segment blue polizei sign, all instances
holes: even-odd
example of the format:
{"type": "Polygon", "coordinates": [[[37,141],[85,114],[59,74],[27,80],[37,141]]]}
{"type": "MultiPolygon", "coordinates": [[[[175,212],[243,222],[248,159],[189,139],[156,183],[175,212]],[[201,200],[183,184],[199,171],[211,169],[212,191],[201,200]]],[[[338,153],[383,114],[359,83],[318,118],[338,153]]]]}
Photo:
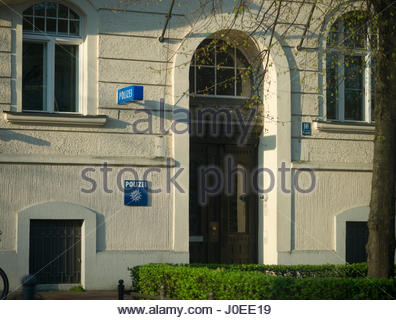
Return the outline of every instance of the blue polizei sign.
{"type": "Polygon", "coordinates": [[[312,135],[311,124],[310,122],[302,122],[302,135],[308,136],[312,135]]]}
{"type": "Polygon", "coordinates": [[[124,180],[124,205],[129,206],[147,206],[148,204],[148,182],[145,180],[124,180]]]}
{"type": "Polygon", "coordinates": [[[143,86],[142,86],[133,85],[128,87],[124,88],[118,90],[117,99],[118,104],[121,104],[133,101],[142,100],[143,100],[143,86]]]}

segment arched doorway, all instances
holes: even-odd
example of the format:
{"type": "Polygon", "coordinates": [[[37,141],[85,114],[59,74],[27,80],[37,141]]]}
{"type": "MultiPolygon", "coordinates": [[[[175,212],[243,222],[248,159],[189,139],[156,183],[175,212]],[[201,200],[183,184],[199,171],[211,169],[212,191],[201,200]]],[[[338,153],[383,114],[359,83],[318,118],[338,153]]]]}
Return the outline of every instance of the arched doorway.
{"type": "Polygon", "coordinates": [[[190,262],[211,263],[257,263],[258,221],[258,202],[254,174],[258,164],[258,150],[259,136],[262,131],[258,105],[252,98],[255,94],[254,86],[257,76],[252,60],[258,58],[253,42],[229,32],[223,38],[217,34],[204,40],[196,50],[190,68],[190,116],[191,122],[190,145],[190,165],[189,240],[190,262]]]}

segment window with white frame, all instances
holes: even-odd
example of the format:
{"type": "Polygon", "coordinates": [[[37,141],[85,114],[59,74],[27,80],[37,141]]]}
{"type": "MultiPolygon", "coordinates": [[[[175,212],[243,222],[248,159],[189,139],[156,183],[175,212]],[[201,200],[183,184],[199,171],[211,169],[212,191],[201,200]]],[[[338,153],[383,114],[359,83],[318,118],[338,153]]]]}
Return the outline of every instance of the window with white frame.
{"type": "Polygon", "coordinates": [[[250,96],[252,88],[251,68],[245,55],[229,41],[217,39],[205,39],[198,47],[194,55],[190,68],[190,93],[199,96],[211,96],[240,97],[245,98],[250,96]]]}
{"type": "Polygon", "coordinates": [[[372,55],[372,50],[375,45],[376,36],[370,32],[371,28],[365,16],[360,12],[351,12],[338,19],[332,26],[327,41],[326,68],[326,82],[327,120],[372,122],[372,115],[374,107],[374,82],[373,69],[376,61],[372,55]]]}
{"type": "Polygon", "coordinates": [[[80,47],[82,43],[80,20],[80,16],[72,9],[58,2],[41,2],[30,7],[23,12],[23,40],[22,91],[22,111],[62,112],[79,112],[80,108],[79,96],[80,62],[80,47]]]}

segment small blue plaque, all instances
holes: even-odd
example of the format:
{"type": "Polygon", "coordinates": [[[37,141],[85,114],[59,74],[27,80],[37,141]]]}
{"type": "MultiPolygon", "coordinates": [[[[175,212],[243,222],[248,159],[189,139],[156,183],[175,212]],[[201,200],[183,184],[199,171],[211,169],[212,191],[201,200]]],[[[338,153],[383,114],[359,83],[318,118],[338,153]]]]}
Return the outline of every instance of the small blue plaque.
{"type": "Polygon", "coordinates": [[[140,86],[135,85],[124,88],[118,90],[117,98],[118,104],[122,104],[128,102],[140,100],[143,100],[143,86],[140,86]]]}
{"type": "Polygon", "coordinates": [[[148,182],[145,180],[124,180],[124,205],[129,206],[147,206],[148,204],[148,182]]]}
{"type": "Polygon", "coordinates": [[[311,136],[312,135],[311,124],[310,122],[302,122],[302,135],[309,136],[311,136]]]}

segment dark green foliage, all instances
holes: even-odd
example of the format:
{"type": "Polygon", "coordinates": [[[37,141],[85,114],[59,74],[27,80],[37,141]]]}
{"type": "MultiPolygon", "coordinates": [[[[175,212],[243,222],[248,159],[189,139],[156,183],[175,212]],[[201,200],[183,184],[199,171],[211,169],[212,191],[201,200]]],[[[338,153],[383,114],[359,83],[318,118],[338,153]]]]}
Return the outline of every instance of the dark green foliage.
{"type": "Polygon", "coordinates": [[[237,265],[223,264],[225,265],[217,264],[194,264],[188,265],[189,267],[196,268],[206,267],[210,269],[222,269],[232,271],[258,271],[266,274],[287,277],[293,277],[302,278],[311,277],[315,278],[322,277],[350,277],[354,278],[359,277],[367,277],[367,263],[360,263],[358,264],[336,265],[265,265],[257,264],[237,265]]]}
{"type": "Polygon", "coordinates": [[[212,291],[215,299],[321,299],[396,299],[396,280],[376,279],[364,278],[367,271],[367,264],[335,266],[331,265],[315,266],[276,266],[254,265],[180,265],[150,264],[152,265],[138,266],[130,269],[134,285],[134,290],[145,294],[158,296],[161,284],[165,286],[166,296],[170,298],[185,299],[207,299],[212,291]]]}
{"type": "Polygon", "coordinates": [[[85,292],[86,290],[80,285],[73,287],[69,289],[69,291],[74,292],[85,292]]]}

